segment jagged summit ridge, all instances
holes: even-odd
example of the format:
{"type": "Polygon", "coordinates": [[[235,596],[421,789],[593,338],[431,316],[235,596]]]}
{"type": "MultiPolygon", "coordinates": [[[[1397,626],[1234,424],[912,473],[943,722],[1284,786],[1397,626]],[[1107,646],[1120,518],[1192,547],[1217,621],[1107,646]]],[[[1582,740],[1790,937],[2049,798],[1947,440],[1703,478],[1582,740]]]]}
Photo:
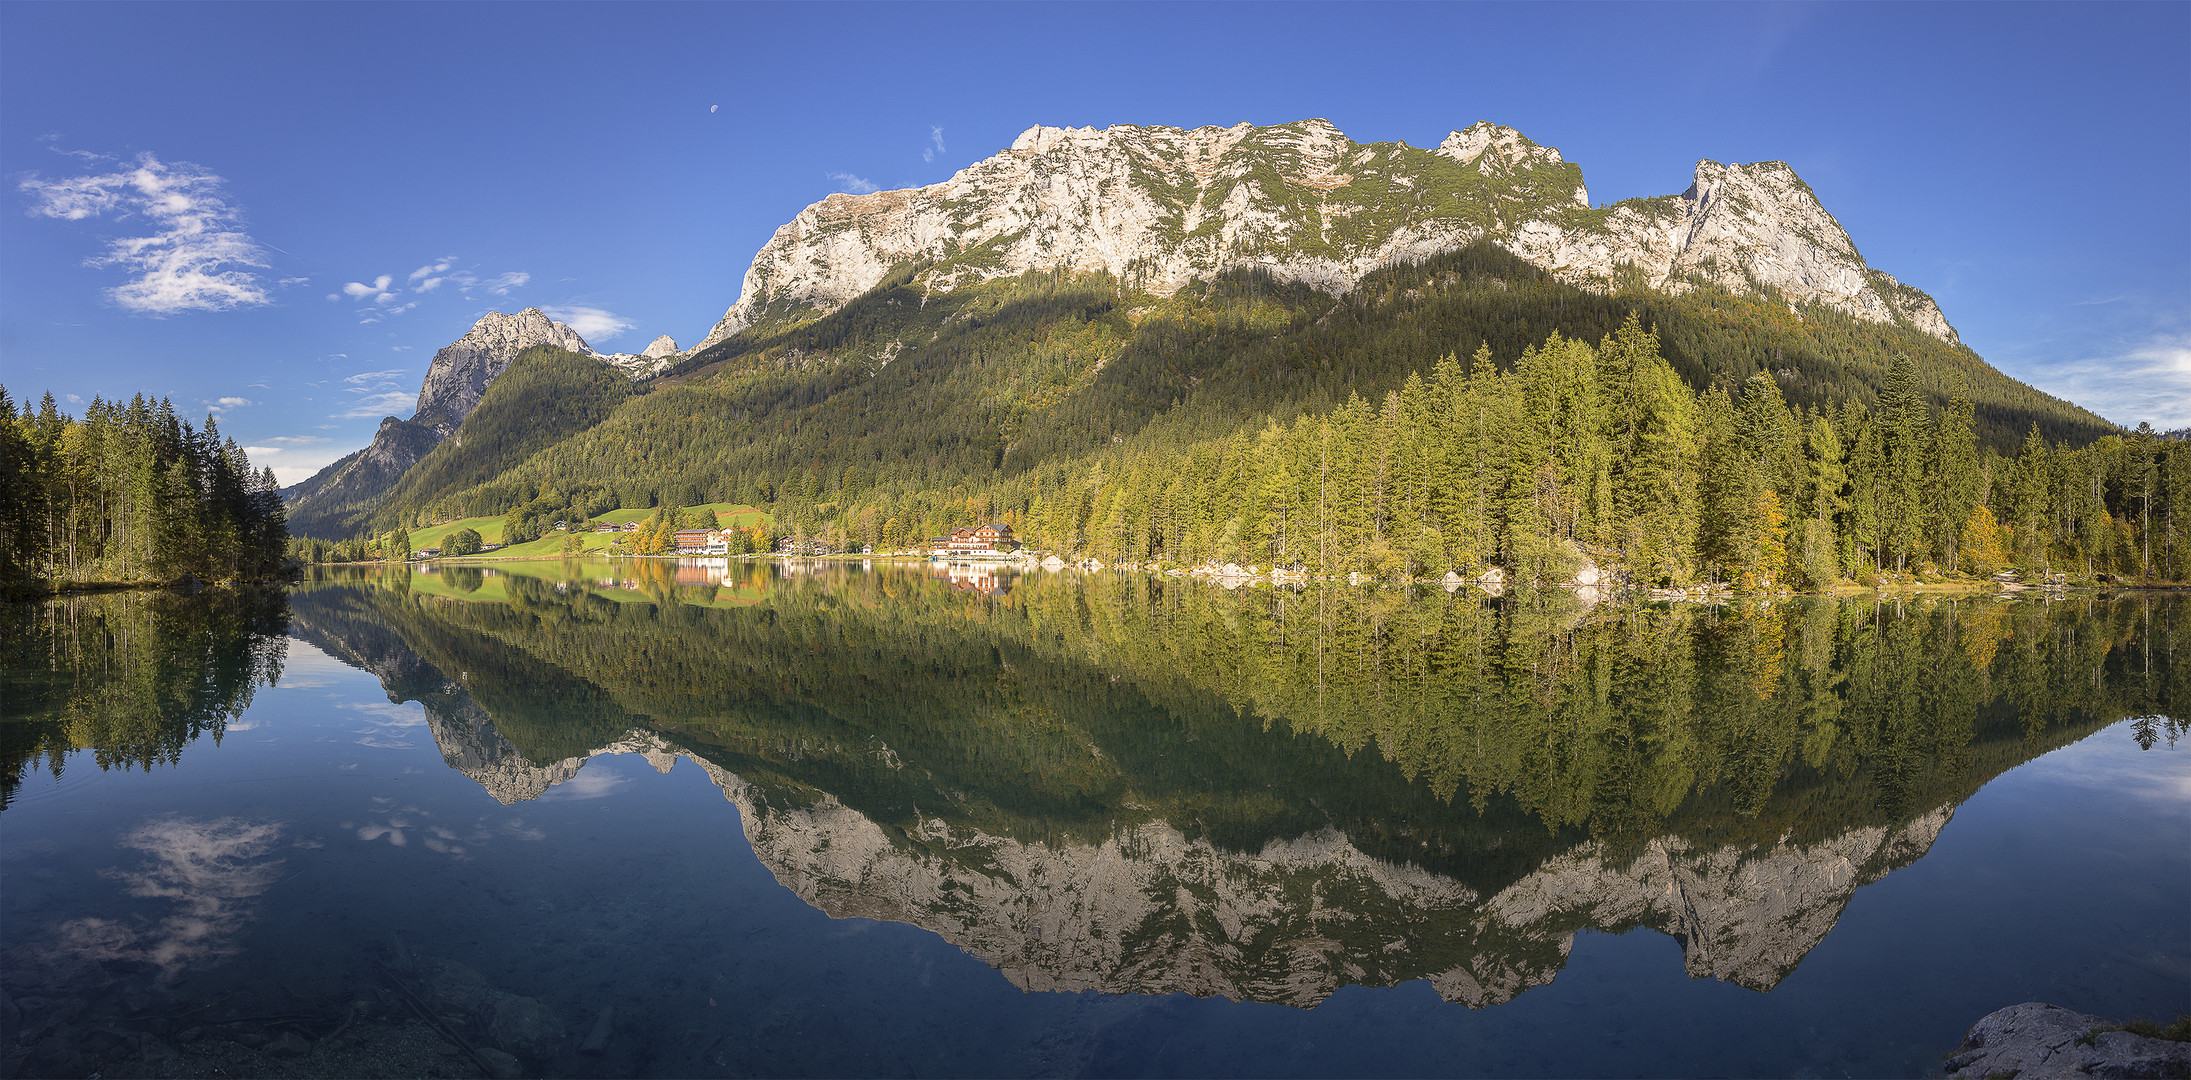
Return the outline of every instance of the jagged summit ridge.
{"type": "Polygon", "coordinates": [[[1687,192],[1593,209],[1578,166],[1512,128],[1482,121],[1451,133],[1432,151],[1400,143],[1355,143],[1327,120],[1313,119],[1276,126],[1028,128],[1006,150],[927,187],[828,197],[807,207],[776,232],[748,267],[740,296],[693,353],[758,323],[832,312],[908,261],[929,262],[922,284],[934,290],[1034,270],[1102,271],[1159,296],[1231,269],[1250,267],[1340,293],[1376,269],[1488,240],[1572,283],[1603,287],[1639,272],[1648,286],[1680,293],[1701,280],[1740,291],[1775,289],[1791,303],[1826,305],[1875,322],[1902,322],[1952,343],[1956,334],[1930,298],[1867,266],[1845,231],[1786,163],[1700,164],[1687,192]]]}

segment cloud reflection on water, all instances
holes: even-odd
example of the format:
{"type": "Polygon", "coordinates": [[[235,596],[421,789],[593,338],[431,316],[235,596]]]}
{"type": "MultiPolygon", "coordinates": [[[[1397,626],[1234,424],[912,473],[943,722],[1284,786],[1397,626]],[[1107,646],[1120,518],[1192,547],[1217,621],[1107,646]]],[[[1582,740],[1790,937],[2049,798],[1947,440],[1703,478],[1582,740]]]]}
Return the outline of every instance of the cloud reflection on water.
{"type": "Polygon", "coordinates": [[[2157,741],[2151,748],[2142,748],[2136,738],[2136,719],[2122,721],[2098,739],[2088,741],[2074,754],[2056,751],[2022,767],[2027,781],[2051,782],[2113,793],[2120,797],[2150,805],[2150,810],[2176,816],[2191,812],[2191,745],[2179,748],[2173,738],[2157,741]]]}
{"type": "Polygon", "coordinates": [[[409,748],[415,744],[405,737],[406,729],[426,726],[426,719],[423,707],[415,703],[401,704],[369,702],[341,702],[335,707],[359,713],[367,727],[353,729],[352,733],[361,737],[354,741],[363,746],[386,749],[409,748]]]}
{"type": "Polygon", "coordinates": [[[269,856],[284,833],[279,823],[246,821],[236,818],[202,819],[171,817],[151,821],[122,837],[121,846],[144,852],[149,858],[135,869],[110,868],[101,875],[122,883],[130,896],[172,902],[171,911],[157,920],[86,917],[57,926],[52,948],[83,959],[142,963],[159,969],[164,977],[173,977],[186,965],[235,953],[235,938],[256,913],[255,899],[279,880],[284,859],[269,856]]]}
{"type": "Polygon", "coordinates": [[[608,797],[627,781],[626,777],[597,768],[593,770],[585,770],[568,780],[553,786],[539,797],[541,801],[584,800],[608,797]]]}

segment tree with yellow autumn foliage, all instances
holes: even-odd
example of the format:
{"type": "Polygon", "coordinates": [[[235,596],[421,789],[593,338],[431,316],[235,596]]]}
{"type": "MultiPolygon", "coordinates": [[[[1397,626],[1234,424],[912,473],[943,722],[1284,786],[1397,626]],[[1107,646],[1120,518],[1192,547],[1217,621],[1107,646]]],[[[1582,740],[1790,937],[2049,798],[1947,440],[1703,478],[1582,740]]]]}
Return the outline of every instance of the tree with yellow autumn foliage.
{"type": "Polygon", "coordinates": [[[2004,533],[1991,510],[1981,504],[1972,511],[1962,526],[1960,539],[1961,559],[1964,570],[1975,576],[1989,576],[1999,570],[2011,560],[2004,533]]]}

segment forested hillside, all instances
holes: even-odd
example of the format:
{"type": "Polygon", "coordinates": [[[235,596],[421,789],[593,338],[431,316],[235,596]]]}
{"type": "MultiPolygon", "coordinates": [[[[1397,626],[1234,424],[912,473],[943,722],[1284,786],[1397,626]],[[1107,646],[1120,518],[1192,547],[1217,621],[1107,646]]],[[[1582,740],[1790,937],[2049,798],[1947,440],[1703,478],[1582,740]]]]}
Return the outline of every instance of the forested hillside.
{"type": "Polygon", "coordinates": [[[552,346],[536,346],[521,352],[507,370],[494,379],[455,437],[442,442],[402,476],[384,500],[374,520],[377,532],[403,523],[404,516],[396,509],[418,501],[420,494],[462,490],[491,480],[531,455],[599,423],[632,393],[632,384],[623,374],[595,358],[552,346]]]}
{"type": "Polygon", "coordinates": [[[401,481],[406,472],[438,445],[439,435],[432,427],[386,416],[369,445],[331,464],[319,473],[283,492],[287,501],[290,529],[299,536],[342,538],[363,531],[388,490],[401,481]]]}
{"type": "MultiPolygon", "coordinates": [[[[407,481],[379,519],[386,527],[462,516],[732,500],[774,505],[779,528],[895,547],[978,517],[1003,516],[1041,546],[1110,560],[1229,561],[1385,576],[1505,567],[1532,579],[1564,574],[1586,553],[1650,583],[1822,587],[1846,576],[2005,567],[2147,574],[2180,565],[2169,508],[2173,459],[2088,413],[2006,378],[1968,350],[1912,329],[1700,286],[1678,296],[1640,288],[1604,294],[1563,284],[1503,251],[1483,245],[1372,275],[1344,298],[1244,271],[1161,298],[1125,292],[1104,275],[1035,274],[931,295],[910,264],[834,314],[783,330],[738,336],[688,360],[598,422],[481,482],[449,470],[407,481]]],[[[504,449],[473,462],[511,462],[505,417],[527,416],[540,395],[511,388],[475,436],[504,449]]]]}

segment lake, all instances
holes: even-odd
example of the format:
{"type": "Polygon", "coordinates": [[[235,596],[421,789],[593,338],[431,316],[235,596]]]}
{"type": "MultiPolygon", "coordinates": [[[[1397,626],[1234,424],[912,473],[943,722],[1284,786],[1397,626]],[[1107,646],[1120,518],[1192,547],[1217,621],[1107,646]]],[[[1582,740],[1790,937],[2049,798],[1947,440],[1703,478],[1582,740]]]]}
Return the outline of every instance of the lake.
{"type": "Polygon", "coordinates": [[[13,1075],[749,1076],[1933,1075],[1971,1021],[2027,999],[2116,1018],[2191,1011],[2191,770],[2173,645],[2191,642],[2191,600],[2161,593],[1615,606],[1563,591],[1246,587],[1154,576],[933,566],[627,560],[319,571],[288,592],[120,593],[1,607],[0,1062],[13,1075]]]}

